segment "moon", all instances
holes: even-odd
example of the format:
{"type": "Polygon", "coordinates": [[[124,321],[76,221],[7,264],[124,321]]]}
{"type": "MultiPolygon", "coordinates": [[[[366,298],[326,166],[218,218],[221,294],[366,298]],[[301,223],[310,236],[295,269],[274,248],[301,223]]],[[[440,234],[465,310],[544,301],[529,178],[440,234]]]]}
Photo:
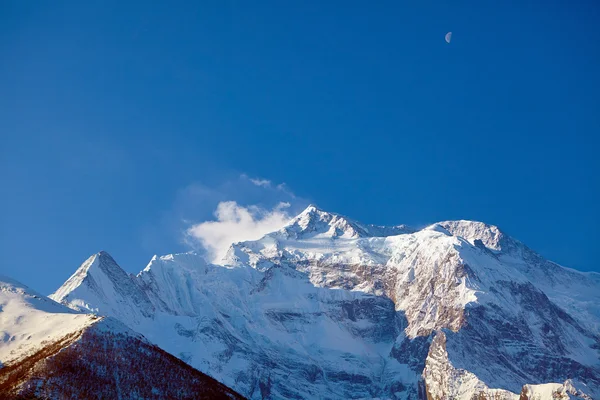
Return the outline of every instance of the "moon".
{"type": "Polygon", "coordinates": [[[445,36],[445,41],[448,43],[452,42],[451,41],[452,36],[452,32],[448,32],[445,36]]]}

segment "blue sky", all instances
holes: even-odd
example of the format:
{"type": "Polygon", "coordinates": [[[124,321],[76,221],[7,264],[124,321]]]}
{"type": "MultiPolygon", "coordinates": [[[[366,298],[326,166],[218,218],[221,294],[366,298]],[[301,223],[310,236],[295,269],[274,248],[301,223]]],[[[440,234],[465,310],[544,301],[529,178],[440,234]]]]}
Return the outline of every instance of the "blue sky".
{"type": "Polygon", "coordinates": [[[0,177],[3,186],[0,198],[0,271],[48,294],[58,287],[87,256],[102,249],[110,252],[127,271],[138,272],[154,254],[184,251],[195,245],[185,238],[186,229],[213,218],[218,202],[229,201],[264,218],[280,202],[289,202],[288,214],[310,202],[367,223],[423,225],[445,219],[473,219],[495,224],[552,260],[582,270],[600,270],[598,240],[600,97],[600,7],[596,1],[411,2],[177,2],[34,2],[7,1],[0,5],[0,177]],[[271,185],[255,185],[250,179],[270,179],[271,185]],[[447,31],[454,31],[450,45],[443,40],[447,31]]]}

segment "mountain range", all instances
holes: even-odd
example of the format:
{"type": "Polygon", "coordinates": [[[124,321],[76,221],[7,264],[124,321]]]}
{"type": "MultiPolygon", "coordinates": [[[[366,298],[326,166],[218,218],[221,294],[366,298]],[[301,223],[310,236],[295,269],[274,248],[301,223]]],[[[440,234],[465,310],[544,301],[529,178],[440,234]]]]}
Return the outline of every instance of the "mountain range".
{"type": "Polygon", "coordinates": [[[388,227],[363,224],[311,205],[282,228],[257,240],[233,244],[221,262],[213,265],[195,252],[154,257],[136,276],[126,273],[106,251],[91,255],[49,299],[7,278],[0,279],[0,362],[0,392],[21,396],[94,398],[94,391],[113,398],[172,398],[329,399],[539,399],[600,398],[600,274],[573,270],[554,264],[492,225],[470,221],[443,221],[418,230],[404,225],[388,227]]]}

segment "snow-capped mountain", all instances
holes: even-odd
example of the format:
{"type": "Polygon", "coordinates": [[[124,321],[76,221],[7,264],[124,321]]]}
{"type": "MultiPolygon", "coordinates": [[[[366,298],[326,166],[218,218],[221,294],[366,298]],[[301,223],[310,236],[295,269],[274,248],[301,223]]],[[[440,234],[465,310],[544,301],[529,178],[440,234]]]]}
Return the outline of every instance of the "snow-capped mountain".
{"type": "Polygon", "coordinates": [[[238,394],[157,347],[115,319],[74,311],[6,277],[0,277],[0,362],[0,399],[46,398],[51,399],[81,398],[90,399],[117,398],[122,399],[160,399],[167,398],[190,399],[229,399],[242,398],[238,394]]]}
{"type": "Polygon", "coordinates": [[[156,257],[136,276],[127,275],[107,253],[98,253],[87,260],[51,298],[74,309],[112,316],[160,347],[250,398],[327,398],[470,399],[599,398],[600,392],[600,274],[579,272],[553,264],[493,226],[471,221],[445,221],[417,230],[405,226],[383,227],[362,224],[311,206],[285,226],[259,240],[233,244],[220,266],[209,264],[196,254],[179,254],[156,257]]]}

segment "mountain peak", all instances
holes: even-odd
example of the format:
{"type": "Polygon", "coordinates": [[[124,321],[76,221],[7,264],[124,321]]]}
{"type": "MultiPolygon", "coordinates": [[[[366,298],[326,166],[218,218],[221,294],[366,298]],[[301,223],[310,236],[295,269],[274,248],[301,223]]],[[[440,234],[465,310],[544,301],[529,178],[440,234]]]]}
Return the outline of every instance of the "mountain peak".
{"type": "MultiPolygon", "coordinates": [[[[124,271],[106,251],[101,251],[88,258],[66,282],[54,293],[49,296],[53,300],[67,305],[73,309],[96,312],[105,310],[97,310],[84,303],[71,300],[83,297],[101,299],[108,302],[113,309],[126,312],[124,304],[139,308],[143,315],[150,315],[153,311],[153,307],[146,295],[138,286],[131,276],[124,271]],[[127,299],[132,300],[131,304],[127,299]]],[[[129,314],[134,315],[135,311],[129,314]]]]}
{"type": "Polygon", "coordinates": [[[416,230],[406,225],[388,226],[382,226],[371,224],[363,224],[340,214],[325,211],[312,203],[302,212],[292,219],[290,223],[280,231],[288,237],[296,239],[304,239],[312,237],[327,238],[339,238],[354,239],[362,237],[383,237],[415,232],[416,230]]]}
{"type": "Polygon", "coordinates": [[[314,204],[311,203],[305,208],[306,209],[299,214],[311,213],[319,211],[323,212],[325,211],[321,209],[314,204]]]}
{"type": "Polygon", "coordinates": [[[112,276],[126,274],[107,251],[101,251],[94,254],[81,264],[81,265],[76,271],[53,296],[60,297],[59,292],[66,291],[71,291],[78,287],[87,279],[91,276],[101,274],[108,274],[112,276]]]}
{"type": "Polygon", "coordinates": [[[115,266],[120,269],[113,258],[105,251],[101,251],[92,255],[82,263],[80,267],[75,272],[56,292],[50,295],[51,298],[58,302],[62,302],[66,300],[69,294],[83,285],[92,286],[96,286],[94,278],[94,275],[101,275],[105,269],[114,270],[115,266]]]}
{"type": "Polygon", "coordinates": [[[280,231],[288,236],[296,239],[313,237],[330,238],[355,238],[368,235],[366,230],[357,223],[341,215],[324,211],[311,204],[280,231]]]}
{"type": "Polygon", "coordinates": [[[113,257],[106,251],[102,250],[100,251],[93,256],[95,256],[99,258],[109,259],[113,261],[114,263],[114,261],[113,257]]]}
{"type": "Polygon", "coordinates": [[[457,220],[453,221],[444,221],[433,224],[446,229],[451,235],[461,237],[474,245],[476,241],[481,241],[486,248],[496,251],[510,251],[520,247],[524,247],[521,243],[507,235],[496,226],[477,221],[465,220],[457,220]]]}

